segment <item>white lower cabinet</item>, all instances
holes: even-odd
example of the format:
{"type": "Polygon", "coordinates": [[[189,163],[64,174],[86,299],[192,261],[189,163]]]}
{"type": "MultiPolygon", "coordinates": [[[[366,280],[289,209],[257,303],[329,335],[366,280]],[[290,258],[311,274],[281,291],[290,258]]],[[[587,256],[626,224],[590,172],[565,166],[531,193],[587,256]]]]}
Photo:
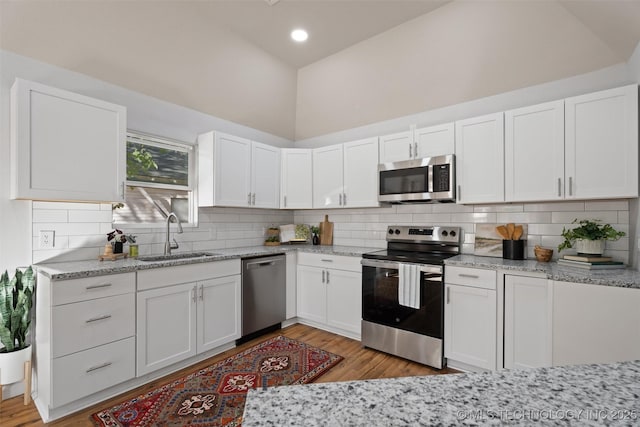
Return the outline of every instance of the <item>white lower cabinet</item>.
{"type": "Polygon", "coordinates": [[[297,314],[300,321],[304,323],[356,339],[360,339],[361,331],[362,278],[360,261],[360,257],[352,257],[320,254],[298,253],[297,280],[297,314]]]}
{"type": "Polygon", "coordinates": [[[553,288],[553,366],[627,361],[640,359],[640,290],[618,287],[554,281],[553,288]]]}
{"type": "Polygon", "coordinates": [[[552,281],[543,278],[509,275],[505,275],[504,282],[504,369],[521,369],[552,366],[552,281]]]}
{"type": "Polygon", "coordinates": [[[241,336],[241,284],[239,259],[217,262],[140,271],[138,275],[137,322],[137,377],[146,374],[233,341],[241,336]],[[186,278],[191,281],[179,283],[186,278]]]}
{"type": "Polygon", "coordinates": [[[450,366],[472,369],[477,368],[488,370],[496,370],[497,339],[497,316],[496,271],[459,267],[447,267],[445,271],[445,305],[444,352],[450,366]]]}
{"type": "Polygon", "coordinates": [[[36,404],[45,420],[49,418],[49,412],[80,399],[97,393],[135,377],[135,299],[136,273],[129,273],[65,280],[53,280],[39,272],[35,308],[36,312],[34,354],[33,359],[37,382],[36,404]]]}

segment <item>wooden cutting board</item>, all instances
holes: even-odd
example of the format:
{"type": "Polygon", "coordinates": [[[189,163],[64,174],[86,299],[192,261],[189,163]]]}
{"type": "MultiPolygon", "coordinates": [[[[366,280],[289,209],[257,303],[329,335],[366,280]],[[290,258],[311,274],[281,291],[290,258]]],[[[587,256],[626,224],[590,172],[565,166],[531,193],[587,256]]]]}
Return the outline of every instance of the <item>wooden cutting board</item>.
{"type": "Polygon", "coordinates": [[[333,232],[334,224],[328,221],[328,215],[325,215],[324,221],[319,224],[320,234],[320,245],[333,245],[333,232]]]}

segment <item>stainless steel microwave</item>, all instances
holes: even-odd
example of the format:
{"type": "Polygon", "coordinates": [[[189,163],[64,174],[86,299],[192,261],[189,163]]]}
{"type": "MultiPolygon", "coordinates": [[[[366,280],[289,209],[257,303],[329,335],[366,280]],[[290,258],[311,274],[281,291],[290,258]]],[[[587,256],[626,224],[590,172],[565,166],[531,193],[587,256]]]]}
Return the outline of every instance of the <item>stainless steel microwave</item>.
{"type": "Polygon", "coordinates": [[[383,163],[378,165],[379,177],[379,194],[378,198],[379,202],[396,203],[421,202],[455,202],[455,155],[447,155],[389,163],[383,163]]]}

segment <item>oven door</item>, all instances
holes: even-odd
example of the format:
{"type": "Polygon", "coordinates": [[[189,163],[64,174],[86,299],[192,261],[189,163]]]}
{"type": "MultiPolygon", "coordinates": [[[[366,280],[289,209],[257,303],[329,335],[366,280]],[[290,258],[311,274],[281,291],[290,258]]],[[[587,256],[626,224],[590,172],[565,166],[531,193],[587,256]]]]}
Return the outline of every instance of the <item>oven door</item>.
{"type": "Polygon", "coordinates": [[[443,338],[443,323],[444,295],[443,266],[420,265],[420,300],[419,309],[408,307],[400,304],[398,295],[399,289],[399,262],[362,259],[362,312],[363,320],[441,339],[443,338]]]}

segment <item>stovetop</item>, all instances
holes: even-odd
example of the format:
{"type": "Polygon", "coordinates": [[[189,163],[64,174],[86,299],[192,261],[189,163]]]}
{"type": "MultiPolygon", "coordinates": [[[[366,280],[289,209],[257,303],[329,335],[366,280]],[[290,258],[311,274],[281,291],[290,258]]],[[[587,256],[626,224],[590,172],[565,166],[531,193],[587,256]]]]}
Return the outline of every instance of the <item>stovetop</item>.
{"type": "Polygon", "coordinates": [[[361,257],[368,259],[385,260],[399,262],[414,263],[436,265],[444,265],[444,260],[458,254],[444,253],[436,253],[422,252],[406,251],[390,250],[386,249],[373,252],[365,253],[361,257]]]}

